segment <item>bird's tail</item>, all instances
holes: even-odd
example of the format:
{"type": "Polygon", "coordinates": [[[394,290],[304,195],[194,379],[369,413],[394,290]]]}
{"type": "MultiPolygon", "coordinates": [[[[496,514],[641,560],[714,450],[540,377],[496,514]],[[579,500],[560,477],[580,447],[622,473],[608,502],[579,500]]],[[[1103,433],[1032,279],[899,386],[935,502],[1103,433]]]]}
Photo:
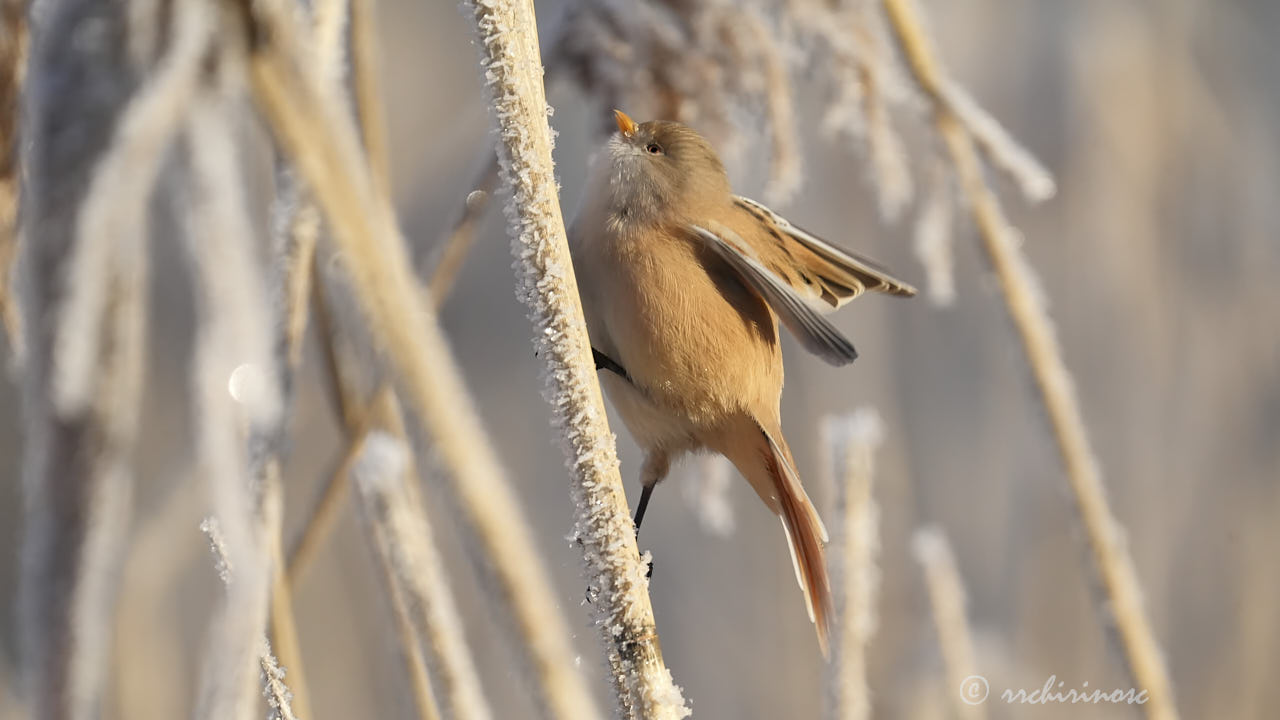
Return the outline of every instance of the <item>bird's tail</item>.
{"type": "Polygon", "coordinates": [[[766,442],[765,464],[776,493],[778,513],[782,520],[798,582],[804,594],[809,614],[817,632],[819,644],[824,657],[829,657],[830,629],[833,605],[824,547],[828,539],[827,532],[814,506],[807,495],[795,470],[791,454],[780,432],[771,433],[761,426],[760,431],[766,442]]]}

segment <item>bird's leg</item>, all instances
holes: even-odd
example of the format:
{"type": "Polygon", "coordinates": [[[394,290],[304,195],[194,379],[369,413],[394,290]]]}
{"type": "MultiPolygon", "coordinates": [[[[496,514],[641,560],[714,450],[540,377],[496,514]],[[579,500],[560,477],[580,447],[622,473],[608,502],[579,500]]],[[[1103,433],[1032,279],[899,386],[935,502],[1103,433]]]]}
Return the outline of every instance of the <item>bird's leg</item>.
{"type": "Polygon", "coordinates": [[[634,521],[636,537],[638,541],[640,527],[648,504],[655,485],[643,485],[642,492],[637,508],[634,521]]]}
{"type": "Polygon", "coordinates": [[[625,369],[615,361],[603,353],[592,347],[593,359],[597,370],[604,369],[612,372],[624,379],[630,382],[631,378],[625,369]]]}
{"type": "MultiPolygon", "coordinates": [[[[641,471],[642,493],[638,504],[634,521],[637,541],[641,524],[654,487],[666,476],[670,466],[670,457],[664,450],[653,449],[646,454],[644,464],[641,471]]],[[[652,577],[654,563],[650,560],[646,577],[652,577]]]]}

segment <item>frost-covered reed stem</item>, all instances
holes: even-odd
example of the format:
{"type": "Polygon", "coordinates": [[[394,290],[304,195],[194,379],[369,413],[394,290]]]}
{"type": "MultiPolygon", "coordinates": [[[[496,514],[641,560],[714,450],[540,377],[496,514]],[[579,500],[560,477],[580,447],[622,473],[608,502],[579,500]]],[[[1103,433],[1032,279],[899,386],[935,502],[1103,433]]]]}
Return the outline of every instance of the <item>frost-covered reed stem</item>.
{"type": "MultiPolygon", "coordinates": [[[[322,229],[320,212],[293,168],[281,160],[277,168],[277,189],[273,204],[281,265],[279,283],[283,320],[280,352],[286,401],[290,398],[294,376],[300,364],[311,302],[316,295],[316,250],[322,229]]],[[[336,520],[345,484],[339,480],[346,477],[347,469],[340,469],[340,474],[334,476],[306,521],[300,536],[285,559],[281,551],[273,595],[273,607],[282,606],[287,600],[281,595],[291,593],[300,575],[336,520]]],[[[350,6],[346,0],[319,0],[311,7],[311,43],[300,43],[315,59],[317,75],[332,93],[343,86],[346,38],[350,6]]],[[[299,699],[306,698],[305,688],[299,688],[299,699]]]]}
{"type": "Polygon", "coordinates": [[[982,706],[988,687],[984,683],[967,680],[977,674],[971,635],[966,614],[966,601],[964,587],[949,544],[943,532],[934,526],[916,530],[912,540],[913,551],[924,572],[946,676],[945,694],[950,700],[956,716],[972,720],[979,720],[986,715],[982,706]]]}
{"type": "MultiPolygon", "coordinates": [[[[278,663],[268,640],[263,635],[257,645],[257,665],[261,674],[261,680],[269,711],[267,720],[299,720],[293,708],[293,695],[285,681],[286,672],[278,663]]],[[[228,555],[227,544],[217,520],[211,517],[201,523],[201,529],[206,535],[215,558],[215,566],[225,586],[230,588],[233,582],[233,567],[228,555]]],[[[263,512],[280,513],[279,492],[273,492],[264,497],[263,512]]]]}
{"type": "Polygon", "coordinates": [[[949,85],[932,40],[924,30],[914,0],[883,0],[884,6],[916,81],[932,101],[935,125],[944,142],[979,231],[986,254],[999,279],[1008,312],[1019,335],[1056,440],[1106,595],[1106,606],[1115,621],[1134,683],[1148,692],[1150,700],[1143,708],[1150,719],[1172,720],[1178,716],[1165,660],[1143,607],[1140,583],[1121,528],[1109,506],[1099,466],[1091,446],[1070,373],[1066,366],[1035,274],[1017,245],[1015,231],[1004,216],[997,198],[984,179],[973,133],[955,109],[949,85]]]}
{"type": "MultiPolygon", "coordinates": [[[[336,471],[331,477],[314,512],[310,515],[289,568],[292,577],[301,572],[336,519],[338,509],[347,489],[349,475],[356,475],[365,481],[407,485],[414,482],[412,453],[405,436],[401,413],[393,391],[385,382],[374,393],[366,408],[349,342],[336,324],[335,294],[320,287],[317,296],[317,312],[332,388],[347,429],[349,446],[336,471]],[[375,448],[367,452],[369,438],[374,435],[384,438],[383,449],[375,448]],[[404,477],[386,478],[391,473],[399,473],[404,477]]],[[[397,534],[379,531],[387,528],[370,510],[367,496],[361,495],[365,528],[382,572],[400,642],[401,653],[418,717],[422,720],[438,720],[442,715],[430,679],[419,626],[415,626],[411,596],[399,579],[393,559],[397,541],[414,543],[405,551],[412,552],[417,543],[431,540],[429,535],[407,541],[397,534]]]]}
{"type": "Polygon", "coordinates": [[[504,180],[513,198],[507,210],[518,271],[518,294],[531,309],[537,354],[546,364],[546,396],[551,403],[571,471],[571,493],[577,516],[575,535],[583,550],[588,584],[601,592],[592,607],[614,671],[626,674],[614,686],[628,690],[616,699],[620,708],[636,707],[641,718],[682,718],[690,712],[662,659],[644,565],[641,561],[618,467],[617,457],[594,367],[557,194],[551,151],[552,143],[533,6],[528,0],[478,0],[464,4],[476,26],[483,67],[498,131],[498,154],[504,180]]]}
{"type": "Polygon", "coordinates": [[[268,705],[268,720],[299,720],[292,706],[297,702],[285,680],[285,671],[277,661],[268,640],[263,638],[259,656],[259,663],[265,695],[268,705]]]}
{"type": "MultiPolygon", "coordinates": [[[[289,424],[308,321],[314,260],[320,232],[319,212],[306,198],[293,171],[282,161],[276,160],[276,194],[272,204],[272,251],[275,267],[271,291],[278,320],[275,341],[275,363],[280,385],[282,411],[277,426],[256,428],[249,444],[257,450],[253,471],[261,482],[279,484],[288,449],[289,424]]],[[[286,570],[282,536],[277,532],[267,539],[272,557],[272,579],[269,639],[281,661],[290,671],[294,695],[293,706],[298,714],[309,719],[312,715],[293,611],[292,590],[286,570]]]]}
{"type": "Polygon", "coordinates": [[[881,573],[876,563],[879,550],[879,509],[873,494],[874,453],[883,438],[883,428],[878,413],[872,408],[861,408],[847,417],[828,419],[823,435],[831,440],[829,451],[835,462],[835,524],[833,530],[832,583],[835,597],[838,635],[830,668],[831,718],[835,720],[865,720],[871,717],[870,693],[867,681],[867,648],[878,624],[876,603],[881,573]]]}
{"type": "Polygon", "coordinates": [[[200,93],[190,109],[187,131],[189,192],[191,199],[187,230],[193,275],[197,278],[200,322],[194,371],[199,425],[197,454],[212,491],[212,507],[222,529],[227,564],[235,577],[228,582],[226,600],[211,636],[195,715],[206,720],[247,720],[256,710],[255,680],[267,621],[272,577],[271,539],[280,533],[280,483],[256,467],[246,442],[249,435],[279,426],[282,409],[272,348],[274,322],[263,275],[254,255],[254,240],[263,240],[252,224],[243,192],[243,178],[235,136],[238,107],[233,98],[243,71],[244,56],[233,33],[223,33],[212,81],[218,85],[200,93]]]}
{"type": "Polygon", "coordinates": [[[848,14],[848,33],[858,50],[853,63],[860,86],[866,147],[877,190],[881,218],[891,221],[896,220],[910,203],[915,193],[907,152],[890,116],[890,94],[895,86],[890,76],[892,65],[889,61],[890,52],[881,19],[870,0],[861,0],[848,14]]]}
{"type": "Polygon", "coordinates": [[[784,51],[771,37],[770,22],[757,10],[747,7],[736,7],[727,11],[736,15],[744,31],[758,51],[765,85],[764,101],[770,136],[770,156],[769,179],[764,190],[766,201],[777,204],[789,202],[800,189],[803,182],[802,165],[795,118],[795,106],[784,51]]]}
{"type": "MultiPolygon", "coordinates": [[[[410,595],[410,583],[404,582],[401,574],[406,568],[397,567],[395,554],[398,549],[412,553],[413,547],[397,546],[402,540],[390,518],[391,512],[414,512],[391,507],[391,503],[404,497],[393,499],[386,497],[417,479],[411,479],[412,471],[403,438],[390,436],[381,430],[361,436],[357,441],[359,451],[352,467],[362,502],[360,507],[391,604],[419,720],[438,720],[442,715],[428,674],[427,661],[415,622],[410,595]]],[[[377,402],[391,402],[393,397],[388,390],[381,390],[377,402]]]]}
{"type": "Polygon", "coordinates": [[[396,373],[408,409],[420,421],[437,449],[465,516],[493,566],[503,602],[512,612],[538,679],[542,704],[554,718],[594,718],[600,715],[575,664],[569,629],[555,600],[547,574],[517,500],[486,437],[434,315],[424,307],[391,206],[372,179],[349,114],[325,93],[299,48],[299,34],[282,3],[269,0],[254,4],[252,21],[261,25],[250,68],[255,97],[279,142],[285,148],[326,215],[354,293],[372,333],[396,373]]]}
{"type": "Polygon", "coordinates": [[[27,43],[26,3],[21,0],[0,0],[0,327],[4,331],[16,365],[20,364],[23,352],[21,316],[13,286],[13,268],[17,253],[18,234],[17,217],[19,184],[18,173],[18,149],[19,103],[25,71],[27,43]]]}
{"type": "Polygon", "coordinates": [[[474,661],[466,642],[461,618],[451,592],[441,559],[436,549],[425,508],[416,486],[416,476],[398,418],[399,410],[390,391],[384,391],[376,402],[386,405],[394,421],[394,434],[376,430],[366,438],[354,471],[363,511],[390,594],[408,614],[407,649],[419,647],[419,638],[429,647],[450,716],[456,720],[487,720],[493,715],[484,699],[474,661]]]}
{"type": "Polygon", "coordinates": [[[144,365],[147,295],[146,210],[162,154],[179,124],[170,106],[190,91],[195,73],[187,42],[209,30],[185,3],[176,3],[169,50],[160,58],[131,54],[139,37],[160,30],[151,18],[130,18],[122,5],[67,0],[45,3],[32,42],[22,160],[24,178],[22,263],[27,359],[22,368],[26,410],[23,479],[25,515],[20,599],[23,659],[34,718],[90,718],[99,715],[123,535],[128,516],[144,365]]]}

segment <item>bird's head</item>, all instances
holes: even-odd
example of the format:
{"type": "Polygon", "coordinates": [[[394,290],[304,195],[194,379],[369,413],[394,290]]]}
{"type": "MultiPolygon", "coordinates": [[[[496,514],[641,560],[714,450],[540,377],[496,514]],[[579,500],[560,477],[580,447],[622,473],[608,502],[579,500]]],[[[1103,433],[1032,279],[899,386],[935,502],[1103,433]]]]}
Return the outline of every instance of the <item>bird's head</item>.
{"type": "Polygon", "coordinates": [[[676,219],[694,213],[706,204],[727,201],[731,189],[723,166],[709,142],[693,129],[680,123],[665,121],[651,121],[637,124],[623,112],[614,110],[618,131],[611,136],[607,146],[611,167],[609,178],[612,211],[624,221],[676,219]]]}

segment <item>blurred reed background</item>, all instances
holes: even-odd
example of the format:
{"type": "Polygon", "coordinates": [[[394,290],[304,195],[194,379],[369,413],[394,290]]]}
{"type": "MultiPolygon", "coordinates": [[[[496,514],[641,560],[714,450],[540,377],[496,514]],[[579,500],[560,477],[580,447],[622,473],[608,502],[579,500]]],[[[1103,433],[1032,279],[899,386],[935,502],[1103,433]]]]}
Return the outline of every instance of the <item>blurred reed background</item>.
{"type": "MultiPolygon", "coordinates": [[[[1280,660],[1280,525],[1280,290],[1280,44],[1280,5],[1263,0],[956,1],[924,3],[951,76],[1053,172],[1058,194],[1044,203],[1026,205],[1011,182],[992,174],[1048,297],[1112,502],[1127,539],[1184,718],[1274,718],[1280,699],[1271,671],[1280,660]]],[[[831,524],[831,452],[821,444],[821,418],[870,403],[884,419],[873,484],[880,525],[878,623],[865,654],[872,718],[948,717],[958,693],[944,667],[924,575],[912,546],[918,528],[936,526],[948,537],[966,595],[975,670],[991,683],[988,717],[1135,717],[1132,707],[1007,706],[993,697],[1002,688],[1039,688],[1051,674],[1071,687],[1130,687],[1123,655],[1100,623],[1096,584],[1056,450],[997,289],[965,211],[957,208],[954,305],[862,299],[835,319],[862,351],[854,366],[837,370],[788,345],[783,415],[802,473],[831,524]]],[[[131,525],[116,609],[103,718],[190,716],[220,584],[199,525],[210,508],[195,475],[195,431],[189,375],[197,313],[188,264],[178,244],[152,241],[150,327],[131,525]]],[[[651,592],[666,661],[698,718],[809,718],[822,713],[824,670],[776,523],[736,476],[727,489],[734,527],[728,536],[705,531],[681,486],[715,474],[704,462],[688,462],[655,493],[640,544],[656,560],[651,592]]],[[[589,618],[562,455],[555,445],[526,310],[513,293],[510,251],[499,199],[484,220],[439,318],[534,531],[536,550],[548,565],[585,672],[606,708],[607,675],[589,618]]],[[[452,4],[379,0],[377,24],[391,185],[403,231],[422,266],[448,232],[492,141],[470,23],[452,4]]],[[[360,518],[348,497],[335,530],[292,592],[314,718],[413,717],[415,706],[360,518]]],[[[880,182],[864,156],[818,139],[830,89],[798,82],[792,107],[804,158],[802,184],[779,209],[798,223],[925,283],[912,247],[919,207],[885,223],[880,182]]],[[[0,718],[19,718],[17,612],[24,428],[19,377],[0,382],[0,718]]],[[[345,446],[342,424],[329,403],[320,346],[312,336],[304,348],[283,485],[284,537],[293,538],[345,446]]],[[[529,717],[533,709],[507,656],[506,626],[493,623],[454,516],[432,507],[437,541],[494,716],[529,717]]],[[[605,123],[601,98],[558,76],[548,89],[564,212],[571,216],[605,123]]],[[[739,192],[789,195],[769,171],[772,145],[747,132],[728,162],[739,192]]],[[[919,196],[927,196],[936,136],[909,113],[899,127],[919,196]]],[[[628,494],[638,492],[639,453],[614,421],[628,494]]],[[[564,2],[537,6],[545,48],[558,30],[564,2]]],[[[424,456],[427,504],[441,481],[424,456]]],[[[247,158],[269,183],[270,164],[247,158]]],[[[266,204],[248,193],[260,217],[266,204]]]]}

